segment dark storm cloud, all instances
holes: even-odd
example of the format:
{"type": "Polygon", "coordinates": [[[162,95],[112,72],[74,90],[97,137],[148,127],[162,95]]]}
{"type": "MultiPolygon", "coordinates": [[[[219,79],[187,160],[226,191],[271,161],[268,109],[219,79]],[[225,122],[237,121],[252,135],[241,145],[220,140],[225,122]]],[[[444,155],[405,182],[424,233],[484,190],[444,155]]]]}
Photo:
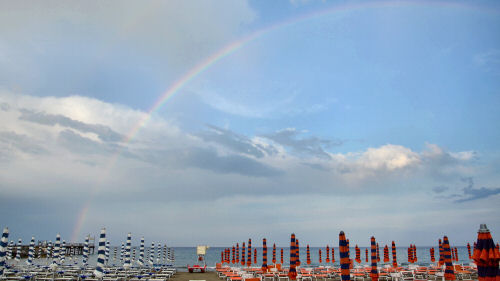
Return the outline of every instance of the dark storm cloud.
{"type": "Polygon", "coordinates": [[[59,125],[63,127],[71,128],[79,131],[87,133],[87,132],[94,133],[98,136],[101,140],[109,142],[117,142],[123,139],[122,135],[114,131],[110,128],[106,126],[98,124],[89,124],[72,119],[62,115],[57,115],[40,112],[35,112],[31,110],[22,109],[20,118],[18,119],[31,122],[50,126],[59,125]]]}

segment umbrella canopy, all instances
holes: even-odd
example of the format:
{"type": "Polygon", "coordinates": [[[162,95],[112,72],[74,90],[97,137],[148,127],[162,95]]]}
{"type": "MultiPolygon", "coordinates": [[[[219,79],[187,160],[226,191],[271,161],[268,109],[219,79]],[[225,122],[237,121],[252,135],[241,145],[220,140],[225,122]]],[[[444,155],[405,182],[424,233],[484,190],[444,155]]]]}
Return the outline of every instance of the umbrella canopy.
{"type": "Polygon", "coordinates": [[[257,248],[254,248],[254,254],[253,259],[254,257],[254,262],[252,263],[257,264],[257,248]]]}
{"type": "Polygon", "coordinates": [[[273,244],[273,255],[272,260],[273,264],[276,264],[276,246],[277,245],[273,244]]]}
{"type": "Polygon", "coordinates": [[[300,240],[296,239],[296,265],[299,266],[301,265],[300,256],[300,250],[299,241],[300,240]]]}
{"type": "Polygon", "coordinates": [[[365,251],[365,261],[368,262],[369,261],[368,248],[366,248],[365,251]]]}
{"type": "Polygon", "coordinates": [[[411,243],[407,250],[408,258],[408,263],[413,263],[413,259],[412,250],[413,249],[411,243]]]}
{"type": "Polygon", "coordinates": [[[335,263],[334,248],[333,246],[331,249],[332,263],[335,263]]]}
{"type": "Polygon", "coordinates": [[[416,245],[414,243],[412,252],[413,254],[413,259],[414,263],[418,262],[417,251],[416,245]]]}
{"type": "Polygon", "coordinates": [[[162,243],[158,242],[157,247],[157,258],[156,256],[157,264],[161,263],[160,262],[161,256],[161,244],[162,243]]]}
{"type": "Polygon", "coordinates": [[[355,261],[359,263],[361,263],[361,259],[360,254],[361,256],[360,251],[360,249],[356,243],[355,248],[355,252],[356,256],[355,261]]]}
{"type": "Polygon", "coordinates": [[[456,261],[455,253],[454,248],[451,248],[451,251],[452,261],[456,261]]]}
{"type": "Polygon", "coordinates": [[[8,243],[9,230],[6,226],[3,230],[2,236],[0,242],[0,277],[3,273],[5,268],[6,260],[6,255],[8,243]]]}
{"type": "Polygon", "coordinates": [[[392,265],[393,267],[397,267],[397,261],[396,246],[394,241],[392,241],[392,265]]]}
{"type": "Polygon", "coordinates": [[[435,262],[434,248],[432,246],[430,249],[430,258],[431,262],[435,262]]]}
{"type": "Polygon", "coordinates": [[[444,273],[445,280],[455,280],[454,268],[453,267],[451,256],[451,251],[448,238],[447,236],[444,236],[442,246],[443,244],[443,250],[445,266],[445,275],[444,273]]]}
{"type": "Polygon", "coordinates": [[[106,233],[105,228],[102,228],[98,244],[98,254],[96,267],[93,273],[97,278],[101,279],[104,275],[104,271],[103,269],[104,265],[105,253],[106,233]]]}
{"type": "Polygon", "coordinates": [[[236,264],[239,264],[240,260],[239,249],[239,243],[237,243],[236,246],[236,264]]]}
{"type": "Polygon", "coordinates": [[[385,245],[384,250],[384,263],[388,263],[389,261],[389,249],[387,245],[385,245]]]}
{"type": "Polygon", "coordinates": [[[381,261],[380,256],[379,249],[379,245],[377,242],[376,247],[376,252],[377,262],[380,262],[381,261]]]}
{"type": "Polygon", "coordinates": [[[131,267],[131,233],[128,233],[127,236],[126,244],[125,249],[125,256],[123,268],[128,269],[131,267]]]}
{"type": "Polygon", "coordinates": [[[319,256],[319,264],[323,263],[322,262],[322,252],[320,248],[318,252],[319,256]]]}
{"type": "Polygon", "coordinates": [[[459,261],[458,250],[456,246],[454,249],[456,261],[459,261]]]}
{"type": "Polygon", "coordinates": [[[138,262],[139,266],[143,266],[144,264],[144,248],[145,242],[144,237],[141,237],[140,247],[139,258],[137,264],[138,262]]]}
{"type": "Polygon", "coordinates": [[[372,281],[378,281],[379,273],[378,275],[377,263],[378,259],[377,258],[377,252],[378,247],[375,241],[375,239],[372,235],[371,240],[371,267],[370,276],[372,281]]]}
{"type": "Polygon", "coordinates": [[[500,272],[499,268],[500,254],[498,249],[495,245],[493,239],[489,230],[485,224],[481,224],[478,233],[477,245],[473,255],[473,259],[477,265],[478,271],[478,277],[479,281],[489,281],[500,280],[500,272]]]}
{"type": "Polygon", "coordinates": [[[17,249],[16,252],[15,261],[18,262],[20,261],[20,255],[21,251],[22,239],[18,239],[17,249]]]}
{"type": "Polygon", "coordinates": [[[263,238],[263,243],[262,260],[262,264],[261,269],[262,267],[263,272],[267,272],[267,242],[266,238],[263,238]]]}
{"type": "Polygon", "coordinates": [[[151,246],[149,254],[149,263],[151,267],[154,263],[154,255],[155,243],[153,242],[152,241],[151,246]]]}
{"type": "Polygon", "coordinates": [[[296,249],[296,239],[295,234],[292,233],[291,235],[290,250],[290,264],[289,269],[288,276],[290,280],[296,280],[297,275],[296,266],[297,257],[296,254],[297,254],[296,249]]]}
{"type": "Polygon", "coordinates": [[[444,264],[444,259],[443,246],[442,241],[443,240],[439,239],[439,258],[438,265],[441,266],[444,264]]]}
{"type": "Polygon", "coordinates": [[[470,243],[467,243],[467,246],[469,259],[472,259],[471,248],[470,243]]]}
{"type": "Polygon", "coordinates": [[[35,238],[33,237],[32,236],[29,246],[28,258],[26,262],[28,265],[32,265],[33,263],[34,252],[35,242],[35,238]]]}
{"type": "Polygon", "coordinates": [[[284,250],[282,247],[280,253],[281,251],[281,259],[280,257],[281,264],[284,264],[284,250]]]}
{"type": "Polygon", "coordinates": [[[233,244],[232,249],[232,256],[231,263],[234,264],[235,264],[236,260],[235,246],[233,244]]]}
{"type": "Polygon", "coordinates": [[[251,239],[249,239],[248,242],[248,248],[247,263],[247,267],[250,267],[252,263],[251,257],[252,253],[251,244],[251,239]]]}
{"type": "Polygon", "coordinates": [[[225,250],[223,251],[221,251],[221,263],[223,264],[225,262],[224,255],[225,250]]]}
{"type": "Polygon", "coordinates": [[[60,264],[63,265],[65,261],[66,251],[66,244],[65,240],[62,240],[60,255],[60,264]]]}
{"type": "Polygon", "coordinates": [[[105,258],[105,264],[107,265],[109,260],[110,250],[110,243],[107,239],[106,243],[105,258]]]}
{"type": "Polygon", "coordinates": [[[59,258],[60,240],[60,234],[57,234],[56,237],[56,241],[55,241],[53,250],[52,255],[53,261],[51,265],[51,267],[54,271],[56,269],[58,264],[59,258]]]}
{"type": "Polygon", "coordinates": [[[326,249],[325,262],[328,263],[330,263],[330,259],[329,257],[330,253],[330,249],[328,244],[326,247],[326,249]]]}
{"type": "Polygon", "coordinates": [[[348,246],[345,234],[342,230],[339,234],[339,251],[340,255],[341,275],[341,280],[344,281],[350,280],[350,264],[348,246]]]}
{"type": "Polygon", "coordinates": [[[310,253],[310,249],[309,244],[307,244],[306,251],[306,262],[308,265],[311,264],[310,253]]]}
{"type": "Polygon", "coordinates": [[[245,253],[246,248],[245,246],[245,242],[243,242],[242,245],[241,260],[241,265],[244,266],[245,264],[245,259],[246,251],[245,253]]]}

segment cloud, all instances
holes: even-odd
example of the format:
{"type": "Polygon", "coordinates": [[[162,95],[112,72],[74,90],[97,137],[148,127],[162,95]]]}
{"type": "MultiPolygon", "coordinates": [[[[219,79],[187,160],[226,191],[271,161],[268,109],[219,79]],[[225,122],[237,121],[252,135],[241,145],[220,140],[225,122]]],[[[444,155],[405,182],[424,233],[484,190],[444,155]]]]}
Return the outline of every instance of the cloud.
{"type": "Polygon", "coordinates": [[[103,141],[117,142],[122,140],[124,136],[114,131],[110,128],[106,126],[98,124],[89,124],[72,119],[62,115],[47,114],[42,112],[35,112],[31,110],[26,109],[22,109],[20,118],[18,119],[22,120],[50,126],[59,125],[63,127],[71,128],[85,133],[89,132],[94,133],[103,141]]]}
{"type": "Polygon", "coordinates": [[[464,202],[477,200],[487,198],[495,195],[500,194],[500,188],[488,188],[484,187],[478,188],[474,188],[474,182],[472,177],[468,177],[461,180],[466,183],[467,183],[467,186],[463,188],[463,194],[461,195],[456,194],[461,199],[456,199],[455,202],[460,203],[464,202]]]}
{"type": "Polygon", "coordinates": [[[45,148],[38,144],[38,141],[26,135],[18,134],[15,132],[0,131],[0,154],[7,155],[13,153],[13,149],[20,153],[39,154],[45,153],[47,152],[45,148]]]}
{"type": "Polygon", "coordinates": [[[448,190],[450,188],[446,186],[436,186],[432,188],[433,192],[438,193],[442,193],[448,190]]]}
{"type": "Polygon", "coordinates": [[[500,74],[500,50],[496,49],[491,49],[493,50],[486,51],[475,55],[473,58],[474,63],[485,71],[493,74],[498,75],[500,74]]]}
{"type": "Polygon", "coordinates": [[[288,128],[281,130],[277,131],[274,133],[262,135],[262,137],[269,139],[273,141],[278,144],[282,145],[301,155],[308,155],[326,159],[330,159],[331,158],[330,154],[325,151],[325,148],[341,145],[342,141],[338,141],[323,139],[314,136],[305,138],[299,138],[300,133],[294,128],[288,128]]]}

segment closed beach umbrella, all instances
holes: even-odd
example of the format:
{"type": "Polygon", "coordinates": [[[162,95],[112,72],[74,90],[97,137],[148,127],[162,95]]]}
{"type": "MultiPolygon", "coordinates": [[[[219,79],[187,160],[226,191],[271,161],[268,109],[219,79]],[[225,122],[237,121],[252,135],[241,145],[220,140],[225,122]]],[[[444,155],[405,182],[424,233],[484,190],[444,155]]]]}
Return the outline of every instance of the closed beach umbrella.
{"type": "Polygon", "coordinates": [[[276,264],[276,246],[274,242],[273,247],[273,253],[272,260],[273,264],[276,264]]]}
{"type": "Polygon", "coordinates": [[[282,247],[280,253],[281,251],[281,259],[280,257],[281,264],[284,264],[284,250],[282,247]]]}
{"type": "Polygon", "coordinates": [[[21,247],[22,243],[22,239],[18,239],[18,241],[16,253],[15,261],[18,262],[20,261],[21,247]]]}
{"type": "MultiPolygon", "coordinates": [[[[125,251],[125,244],[123,243],[121,243],[120,256],[120,263],[123,263],[125,251]]],[[[154,256],[154,249],[153,249],[151,254],[154,256]]]]}
{"type": "Polygon", "coordinates": [[[372,281],[378,281],[379,273],[378,275],[377,262],[377,252],[378,247],[376,246],[379,245],[375,243],[375,239],[372,235],[371,240],[371,269],[370,276],[372,281]]]}
{"type": "Polygon", "coordinates": [[[296,253],[296,241],[295,234],[291,234],[290,253],[290,265],[289,269],[288,276],[290,280],[296,280],[297,275],[296,266],[296,260],[297,262],[296,253]]]}
{"type": "Polygon", "coordinates": [[[267,272],[267,242],[266,238],[263,238],[263,244],[262,265],[261,269],[262,267],[263,272],[267,272]]]}
{"type": "Polygon", "coordinates": [[[381,261],[380,256],[379,249],[379,245],[377,242],[376,247],[376,252],[377,262],[380,262],[381,261]]]}
{"type": "Polygon", "coordinates": [[[472,259],[471,248],[470,243],[467,243],[467,246],[469,259],[472,259]]]}
{"type": "Polygon", "coordinates": [[[451,248],[451,251],[452,261],[456,261],[455,252],[454,253],[454,248],[451,248]]]}
{"type": "Polygon", "coordinates": [[[342,230],[339,234],[339,252],[340,256],[341,276],[341,280],[344,281],[350,280],[350,264],[349,253],[347,247],[347,243],[345,235],[343,231],[342,230]]]}
{"type": "Polygon", "coordinates": [[[242,245],[241,261],[241,265],[244,266],[245,264],[245,259],[246,251],[245,253],[246,248],[245,246],[245,242],[243,242],[242,245]]]}
{"type": "Polygon", "coordinates": [[[240,260],[239,249],[239,243],[237,243],[236,246],[236,264],[239,264],[240,260]]]}
{"type": "Polygon", "coordinates": [[[254,262],[252,263],[257,264],[257,248],[254,248],[254,254],[253,259],[254,257],[254,262]]]}
{"type": "Polygon", "coordinates": [[[500,280],[500,272],[499,268],[500,254],[498,248],[496,247],[491,234],[489,230],[485,224],[481,224],[478,233],[477,244],[476,248],[472,257],[476,264],[478,269],[478,281],[491,281],[500,280]]]}
{"type": "Polygon", "coordinates": [[[252,253],[251,244],[251,239],[248,240],[248,245],[247,249],[248,247],[247,263],[247,267],[251,267],[252,262],[251,257],[252,253]]]}
{"type": "Polygon", "coordinates": [[[443,246],[442,241],[443,240],[439,239],[439,258],[438,265],[441,266],[444,264],[444,259],[443,246]]]}
{"type": "Polygon", "coordinates": [[[151,246],[149,257],[149,262],[150,266],[153,266],[154,262],[154,255],[155,243],[153,242],[152,241],[151,246]]]}
{"type": "Polygon", "coordinates": [[[5,268],[6,260],[7,259],[6,255],[8,243],[9,230],[6,226],[3,230],[2,236],[0,240],[0,276],[2,276],[5,268]]]}
{"type": "Polygon", "coordinates": [[[301,265],[300,256],[300,250],[299,241],[300,240],[296,239],[296,248],[295,246],[296,252],[296,266],[300,266],[301,265]]]}
{"type": "Polygon", "coordinates": [[[65,261],[66,251],[66,243],[64,239],[62,242],[62,244],[60,254],[60,264],[63,265],[65,261]]]}
{"type": "Polygon", "coordinates": [[[413,263],[413,258],[412,260],[413,254],[412,256],[412,251],[413,247],[412,249],[411,243],[407,250],[408,258],[408,263],[413,263]]]}
{"type": "Polygon", "coordinates": [[[353,259],[350,259],[350,250],[349,239],[346,239],[347,247],[347,251],[349,258],[349,269],[353,269],[353,259]]]}
{"type": "Polygon", "coordinates": [[[114,255],[113,260],[116,261],[117,259],[117,247],[114,247],[114,255]]]}
{"type": "Polygon", "coordinates": [[[32,237],[29,245],[28,258],[26,262],[28,265],[32,265],[33,264],[34,250],[35,243],[35,239],[36,238],[32,237]]]}
{"type": "Polygon", "coordinates": [[[321,249],[318,250],[319,258],[319,264],[323,263],[322,262],[322,253],[321,249]]]}
{"type": "Polygon", "coordinates": [[[306,262],[308,265],[311,264],[310,253],[310,249],[309,244],[307,244],[306,253],[306,262]]]}
{"type": "Polygon", "coordinates": [[[235,247],[233,244],[232,249],[232,256],[231,263],[234,264],[235,264],[236,260],[236,254],[235,247]]]}
{"type": "Polygon", "coordinates": [[[449,241],[447,236],[444,236],[442,246],[443,244],[443,250],[445,266],[445,275],[444,273],[445,280],[455,280],[455,277],[453,265],[451,258],[451,251],[449,241]]]}
{"type": "Polygon", "coordinates": [[[389,261],[389,249],[387,245],[385,245],[384,250],[384,263],[388,263],[389,261]]]}
{"type": "Polygon", "coordinates": [[[55,241],[53,250],[52,255],[53,261],[51,265],[52,270],[54,270],[57,268],[59,259],[60,241],[60,234],[57,234],[56,237],[56,241],[55,241]]]}
{"type": "Polygon", "coordinates": [[[456,247],[454,249],[456,261],[459,261],[458,251],[456,247]]]}
{"type": "Polygon", "coordinates": [[[361,263],[361,259],[360,254],[361,256],[360,251],[360,249],[356,243],[355,248],[355,256],[356,254],[355,260],[356,262],[361,263]]]}
{"type": "Polygon", "coordinates": [[[131,266],[131,233],[128,233],[127,236],[125,251],[125,258],[123,267],[126,269],[129,269],[131,266]]]}
{"type": "Polygon", "coordinates": [[[328,244],[326,247],[326,252],[325,261],[326,263],[330,263],[330,259],[329,257],[330,253],[330,249],[328,244]]]}
{"type": "Polygon", "coordinates": [[[83,257],[82,262],[83,266],[85,266],[87,265],[89,249],[88,247],[89,243],[89,236],[86,236],[85,239],[83,251],[83,257]]]}
{"type": "Polygon", "coordinates": [[[109,261],[110,251],[110,243],[107,239],[106,243],[105,256],[105,264],[107,265],[109,261]]]}
{"type": "Polygon", "coordinates": [[[413,261],[414,263],[418,262],[417,251],[416,245],[414,243],[413,248],[413,252],[412,250],[413,256],[413,261]]]}
{"type": "Polygon", "coordinates": [[[161,244],[159,241],[157,244],[157,256],[156,258],[157,264],[160,264],[161,254],[161,244]]]}
{"type": "Polygon", "coordinates": [[[392,263],[393,267],[397,267],[397,261],[396,246],[394,241],[392,241],[392,263]]]}
{"type": "Polygon", "coordinates": [[[430,249],[430,256],[431,262],[435,262],[434,248],[432,246],[430,249]]]}
{"type": "Polygon", "coordinates": [[[365,251],[365,262],[368,262],[369,260],[368,248],[366,248],[365,251]]]}
{"type": "Polygon", "coordinates": [[[331,249],[332,263],[335,263],[334,248],[333,246],[331,249]]]}
{"type": "Polygon", "coordinates": [[[96,278],[102,279],[104,275],[104,269],[103,271],[105,255],[106,234],[105,228],[102,228],[99,239],[98,246],[98,252],[96,268],[95,268],[94,272],[93,272],[96,278]]]}

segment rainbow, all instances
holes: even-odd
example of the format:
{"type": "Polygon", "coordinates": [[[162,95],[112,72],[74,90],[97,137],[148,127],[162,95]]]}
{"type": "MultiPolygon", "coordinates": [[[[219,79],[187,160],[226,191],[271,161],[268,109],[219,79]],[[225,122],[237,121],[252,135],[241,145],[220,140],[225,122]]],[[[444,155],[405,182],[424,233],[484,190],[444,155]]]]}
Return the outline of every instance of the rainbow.
{"type": "MultiPolygon", "coordinates": [[[[336,13],[353,11],[372,8],[392,8],[413,6],[418,7],[464,8],[470,10],[476,10],[481,12],[496,13],[498,12],[493,10],[471,5],[467,3],[457,3],[442,1],[370,1],[366,2],[358,2],[354,3],[350,2],[343,5],[335,5],[323,10],[318,10],[285,20],[265,27],[226,45],[213,54],[197,64],[183,75],[169,87],[166,91],[162,93],[140,120],[136,123],[123,139],[124,144],[130,143],[139,132],[141,128],[145,126],[155,112],[176,95],[190,82],[215,64],[246,46],[250,43],[272,32],[312,19],[336,13]]],[[[93,188],[89,198],[80,211],[72,233],[72,241],[76,241],[91,205],[92,197],[97,193],[98,185],[93,188]]],[[[107,173],[115,164],[121,153],[119,149],[112,157],[107,166],[103,171],[107,173]]]]}

